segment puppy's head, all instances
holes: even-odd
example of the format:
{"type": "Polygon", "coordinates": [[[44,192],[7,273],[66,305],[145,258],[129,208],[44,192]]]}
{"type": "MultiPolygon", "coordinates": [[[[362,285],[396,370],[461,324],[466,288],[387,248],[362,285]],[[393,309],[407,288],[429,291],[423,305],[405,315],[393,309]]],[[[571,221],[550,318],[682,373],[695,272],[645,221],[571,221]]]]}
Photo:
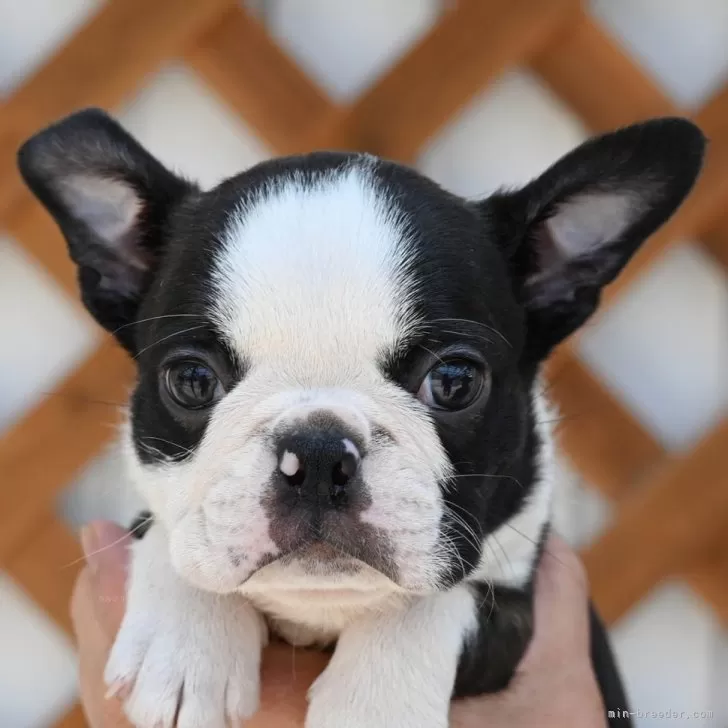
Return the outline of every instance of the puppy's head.
{"type": "Polygon", "coordinates": [[[319,586],[355,584],[364,572],[405,590],[432,591],[474,574],[518,582],[528,578],[534,549],[548,515],[549,486],[547,418],[539,401],[537,372],[547,353],[594,313],[603,286],[612,281],[641,243],[671,215],[691,188],[701,166],[703,135],[686,120],[666,119],[640,124],[587,142],[522,189],[471,202],[452,195],[411,169],[365,155],[319,153],[264,162],[206,192],[170,173],[102,111],[76,113],[32,138],[20,151],[20,169],[30,187],[58,221],[78,268],[83,301],[98,321],[116,336],[138,364],[138,381],[130,403],[129,449],[138,485],[169,534],[172,561],[182,574],[204,588],[223,592],[236,589],[271,565],[295,578],[316,575],[319,586]]]}

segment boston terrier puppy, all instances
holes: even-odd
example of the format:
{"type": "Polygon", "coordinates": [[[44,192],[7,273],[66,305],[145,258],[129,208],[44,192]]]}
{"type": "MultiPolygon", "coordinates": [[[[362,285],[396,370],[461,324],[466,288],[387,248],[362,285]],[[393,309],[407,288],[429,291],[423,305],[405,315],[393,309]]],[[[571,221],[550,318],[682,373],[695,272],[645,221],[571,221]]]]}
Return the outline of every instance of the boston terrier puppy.
{"type": "MultiPolygon", "coordinates": [[[[653,120],[590,139],[522,188],[471,201],[449,193],[413,169],[363,153],[320,152],[265,161],[207,191],[171,173],[103,111],[79,111],[35,135],[19,150],[19,169],[31,190],[54,217],[67,240],[86,307],[132,356],[139,370],[122,435],[131,477],[154,515],[147,534],[133,545],[126,612],[105,672],[110,691],[124,695],[127,715],[138,728],[223,728],[251,716],[258,705],[260,653],[271,631],[294,645],[334,645],[333,659],[310,691],[307,728],[446,728],[451,698],[506,688],[532,635],[532,583],[549,527],[554,480],[554,445],[539,370],[551,351],[595,313],[602,289],[679,206],[699,175],[706,141],[694,124],[676,117],[653,120]]],[[[607,708],[624,709],[626,700],[602,629],[593,619],[593,661],[607,708]]]]}

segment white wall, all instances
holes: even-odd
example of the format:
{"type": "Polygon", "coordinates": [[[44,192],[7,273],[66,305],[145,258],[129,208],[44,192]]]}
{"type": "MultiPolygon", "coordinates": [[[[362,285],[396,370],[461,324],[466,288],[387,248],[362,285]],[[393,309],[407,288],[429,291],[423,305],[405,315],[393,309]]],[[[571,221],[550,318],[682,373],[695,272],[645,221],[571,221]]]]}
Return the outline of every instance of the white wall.
{"type": "MultiPolygon", "coordinates": [[[[579,350],[584,358],[668,448],[685,448],[728,409],[728,286],[725,276],[690,240],[682,242],[585,334],[579,350]]],[[[449,188],[467,195],[483,195],[501,184],[520,184],[585,137],[580,122],[527,70],[515,68],[477,98],[423,150],[418,165],[449,188]]],[[[710,613],[682,584],[665,584],[613,629],[634,706],[642,710],[715,710],[715,726],[728,720],[723,689],[728,679],[728,639],[710,613]]],[[[258,0],[276,36],[336,99],[354,98],[434,22],[442,8],[436,0],[367,0],[356,4],[331,0],[258,0]]],[[[11,423],[93,347],[99,334],[74,302],[67,300],[10,239],[0,237],[0,339],[5,343],[0,362],[0,428],[11,423]]],[[[593,11],[678,103],[696,106],[728,78],[728,2],[718,0],[594,0],[593,11]]],[[[268,155],[266,148],[183,67],[170,64],[120,113],[127,125],[168,164],[209,184],[268,155]]],[[[0,577],[0,727],[39,728],[50,724],[56,711],[73,698],[73,649],[5,577],[0,577]]],[[[0,0],[0,95],[6,94],[99,4],[99,0],[0,0]]],[[[74,490],[62,499],[61,510],[74,525],[95,516],[127,518],[135,508],[112,453],[90,467],[74,490]]],[[[610,510],[594,492],[584,492],[565,466],[558,521],[574,542],[585,543],[612,518],[610,510]]],[[[659,725],[661,721],[640,720],[639,725],[659,725]]]]}

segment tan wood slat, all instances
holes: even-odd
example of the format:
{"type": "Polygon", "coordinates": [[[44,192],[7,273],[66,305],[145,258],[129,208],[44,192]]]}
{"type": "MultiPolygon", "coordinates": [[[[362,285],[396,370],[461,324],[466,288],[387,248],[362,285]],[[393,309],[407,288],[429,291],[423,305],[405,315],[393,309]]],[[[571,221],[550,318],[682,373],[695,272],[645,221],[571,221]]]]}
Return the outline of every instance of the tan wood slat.
{"type": "Polygon", "coordinates": [[[559,0],[545,5],[535,0],[462,0],[392,69],[348,109],[337,109],[275,44],[256,22],[239,10],[209,32],[199,48],[191,50],[186,58],[207,81],[282,153],[322,148],[359,148],[400,159],[411,159],[427,139],[481,88],[498,75],[503,69],[529,55],[555,32],[566,13],[574,11],[578,4],[573,0],[559,0]],[[237,42],[240,35],[250,40],[250,44],[237,42]]]}
{"type": "MultiPolygon", "coordinates": [[[[658,471],[665,454],[658,442],[576,357],[567,361],[549,381],[548,394],[557,405],[564,420],[556,427],[559,446],[586,481],[617,505],[646,482],[650,473],[658,471]]],[[[714,610],[717,616],[728,624],[728,547],[722,555],[696,553],[679,576],[686,579],[691,588],[714,610]]],[[[712,540],[712,534],[704,532],[704,540],[712,540]]],[[[728,473],[728,459],[724,459],[724,467],[728,473]]],[[[597,583],[595,588],[598,593],[602,587],[597,583]]],[[[601,578],[592,573],[592,580],[601,578]]]]}
{"type": "Polygon", "coordinates": [[[603,132],[640,120],[676,113],[676,109],[665,94],[660,91],[655,82],[632,61],[613,38],[586,14],[581,14],[578,21],[571,25],[540,53],[533,57],[530,66],[581,118],[595,132],[603,132]]]}
{"type": "Polygon", "coordinates": [[[728,272],[728,215],[717,224],[711,232],[706,232],[701,234],[701,239],[705,248],[715,262],[728,272]]]}
{"type": "Polygon", "coordinates": [[[620,504],[617,522],[582,553],[589,574],[594,598],[606,621],[612,624],[663,579],[686,568],[694,567],[694,558],[702,556],[706,544],[723,532],[728,521],[728,477],[726,467],[726,453],[728,449],[728,419],[698,444],[692,453],[681,457],[669,458],[645,485],[620,504]]]}
{"type": "Polygon", "coordinates": [[[237,6],[226,13],[199,38],[195,40],[185,55],[186,62],[200,74],[203,78],[278,155],[311,150],[306,140],[314,126],[332,113],[333,106],[325,94],[275,42],[261,23],[237,6]]]}
{"type": "MultiPolygon", "coordinates": [[[[725,85],[716,95],[712,97],[698,116],[701,126],[706,132],[713,145],[716,141],[728,140],[728,85],[725,85]]],[[[728,215],[723,212],[715,219],[707,219],[700,227],[700,237],[706,248],[713,257],[724,269],[728,271],[728,215]]],[[[723,173],[728,177],[728,172],[723,173]]]]}
{"type": "Polygon", "coordinates": [[[176,54],[232,4],[234,0],[110,0],[47,62],[6,101],[0,107],[0,219],[4,218],[23,192],[22,184],[15,168],[16,149],[25,139],[44,125],[78,108],[93,105],[109,108],[118,106],[137,89],[143,79],[176,54]]]}
{"type": "Polygon", "coordinates": [[[70,636],[72,632],[69,610],[70,599],[74,582],[83,564],[80,560],[82,556],[78,541],[65,525],[60,522],[54,513],[47,510],[36,518],[33,531],[33,536],[10,556],[4,566],[8,574],[21,585],[25,592],[70,636]]]}
{"type": "Polygon", "coordinates": [[[35,200],[23,195],[14,207],[7,211],[1,227],[8,234],[38,263],[69,296],[73,303],[81,306],[77,282],[77,270],[68,253],[67,245],[57,226],[51,217],[35,200]]]}
{"type": "Polygon", "coordinates": [[[67,483],[114,438],[116,430],[112,424],[118,420],[117,406],[126,402],[134,369],[127,355],[109,341],[73,372],[52,394],[42,401],[0,439],[0,472],[3,478],[0,493],[0,566],[4,564],[36,527],[37,520],[50,507],[60,485],[67,483]]]}
{"type": "Polygon", "coordinates": [[[334,134],[334,146],[359,149],[407,162],[413,161],[423,145],[431,137],[479,91],[510,67],[525,61],[542,47],[578,7],[578,2],[571,0],[555,0],[545,3],[540,0],[462,0],[368,91],[353,105],[334,134]]]}
{"type": "Polygon", "coordinates": [[[79,704],[76,704],[70,711],[56,722],[54,728],[89,728],[82,710],[79,704]]]}
{"type": "Polygon", "coordinates": [[[662,459],[665,453],[659,444],[628,410],[575,355],[567,358],[549,379],[548,395],[557,406],[562,419],[556,427],[559,444],[579,473],[594,487],[611,500],[618,500],[631,492],[662,459]]]}
{"type": "Polygon", "coordinates": [[[728,625],[728,541],[723,533],[722,538],[703,554],[696,558],[695,563],[686,570],[686,577],[690,585],[712,608],[724,625],[728,625]]]}
{"type": "Polygon", "coordinates": [[[697,115],[697,119],[702,127],[710,137],[719,137],[723,139],[728,138],[728,84],[717,91],[707,102],[697,115]]]}

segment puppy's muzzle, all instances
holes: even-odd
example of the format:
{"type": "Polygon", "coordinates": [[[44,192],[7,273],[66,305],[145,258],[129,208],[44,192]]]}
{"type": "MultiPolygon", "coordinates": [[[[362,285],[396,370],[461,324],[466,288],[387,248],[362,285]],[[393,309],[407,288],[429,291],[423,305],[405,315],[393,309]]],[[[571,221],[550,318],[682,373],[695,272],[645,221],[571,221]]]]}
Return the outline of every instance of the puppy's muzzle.
{"type": "Polygon", "coordinates": [[[393,567],[384,555],[390,552],[386,536],[362,520],[362,515],[371,504],[371,494],[366,479],[367,459],[372,456],[369,432],[359,422],[364,419],[356,410],[340,407],[315,408],[310,406],[289,411],[275,423],[273,441],[275,450],[276,466],[265,502],[270,520],[270,534],[282,555],[304,555],[306,559],[314,551],[319,558],[327,548],[339,558],[344,557],[357,559],[388,575],[393,574],[393,567]]]}

